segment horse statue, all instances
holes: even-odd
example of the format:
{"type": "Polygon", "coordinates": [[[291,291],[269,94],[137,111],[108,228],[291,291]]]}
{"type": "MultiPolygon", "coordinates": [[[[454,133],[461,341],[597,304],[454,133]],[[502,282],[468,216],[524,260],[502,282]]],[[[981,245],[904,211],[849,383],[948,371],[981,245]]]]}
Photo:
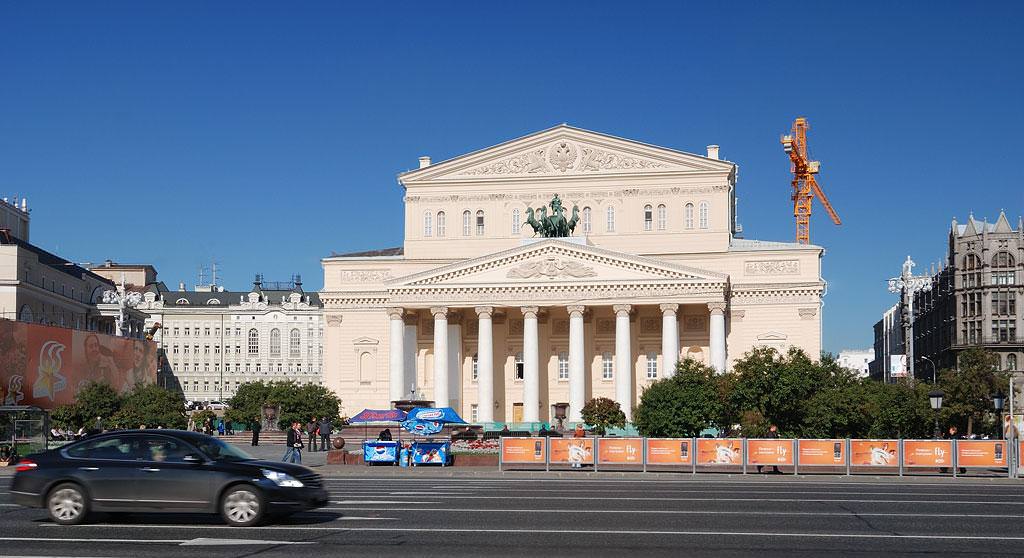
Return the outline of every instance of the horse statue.
{"type": "Polygon", "coordinates": [[[546,238],[568,237],[572,235],[579,218],[579,207],[574,205],[571,219],[566,219],[564,208],[560,199],[556,193],[550,204],[552,215],[548,216],[548,209],[545,205],[535,209],[529,207],[526,209],[527,223],[533,227],[534,233],[546,238]]]}

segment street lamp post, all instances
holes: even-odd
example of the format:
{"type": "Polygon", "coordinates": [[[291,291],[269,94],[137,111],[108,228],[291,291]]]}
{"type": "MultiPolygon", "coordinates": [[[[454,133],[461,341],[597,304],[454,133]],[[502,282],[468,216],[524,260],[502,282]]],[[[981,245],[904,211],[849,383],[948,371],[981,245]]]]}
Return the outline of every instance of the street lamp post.
{"type": "Polygon", "coordinates": [[[933,390],[928,395],[930,404],[934,412],[934,430],[933,437],[936,439],[940,438],[939,415],[943,403],[944,393],[940,390],[933,390]]]}
{"type": "Polygon", "coordinates": [[[914,276],[911,269],[916,265],[908,255],[902,267],[902,272],[900,276],[888,280],[888,290],[893,293],[901,293],[901,306],[907,310],[904,316],[904,333],[905,355],[907,356],[908,372],[911,379],[915,379],[915,370],[913,354],[913,294],[919,291],[927,291],[931,289],[931,278],[927,276],[914,276]]]}
{"type": "Polygon", "coordinates": [[[994,408],[997,413],[997,426],[996,424],[997,432],[996,439],[1000,439],[1004,437],[1003,433],[1002,416],[1002,412],[1005,402],[1005,396],[1000,389],[996,393],[991,396],[994,408]]]}
{"type": "Polygon", "coordinates": [[[926,361],[931,365],[933,372],[933,382],[932,380],[933,386],[937,381],[937,377],[936,366],[934,362],[929,357],[921,355],[921,358],[926,361]]]}
{"type": "Polygon", "coordinates": [[[103,292],[102,297],[103,303],[108,304],[118,304],[118,315],[116,321],[116,328],[115,335],[124,337],[126,328],[126,310],[138,306],[142,300],[142,293],[127,290],[125,282],[125,274],[122,272],[120,284],[116,286],[116,290],[107,290],[103,292]]]}

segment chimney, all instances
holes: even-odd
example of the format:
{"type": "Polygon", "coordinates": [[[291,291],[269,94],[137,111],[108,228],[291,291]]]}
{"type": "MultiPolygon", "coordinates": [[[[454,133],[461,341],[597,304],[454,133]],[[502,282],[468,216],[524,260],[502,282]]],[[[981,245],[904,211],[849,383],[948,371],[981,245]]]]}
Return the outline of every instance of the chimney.
{"type": "Polygon", "coordinates": [[[719,160],[719,145],[707,145],[707,158],[712,159],[719,160]]]}
{"type": "Polygon", "coordinates": [[[179,292],[184,292],[186,289],[185,283],[184,281],[180,281],[179,283],[179,287],[178,288],[179,292]]]}
{"type": "Polygon", "coordinates": [[[431,158],[428,156],[423,156],[419,157],[419,168],[422,169],[430,166],[431,164],[431,158]]]}

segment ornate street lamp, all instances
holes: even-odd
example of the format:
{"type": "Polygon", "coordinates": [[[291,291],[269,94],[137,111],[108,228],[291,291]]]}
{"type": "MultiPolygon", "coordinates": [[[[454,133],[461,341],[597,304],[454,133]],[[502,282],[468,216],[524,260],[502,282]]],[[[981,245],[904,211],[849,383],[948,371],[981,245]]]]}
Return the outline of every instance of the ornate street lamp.
{"type": "Polygon", "coordinates": [[[939,417],[939,413],[942,407],[944,393],[940,390],[935,390],[928,393],[930,405],[934,412],[934,438],[936,439],[940,438],[939,417]]]}
{"type": "Polygon", "coordinates": [[[116,328],[115,335],[124,337],[126,328],[126,321],[125,317],[126,309],[133,308],[139,305],[142,301],[142,293],[127,290],[125,283],[125,274],[122,272],[120,284],[116,286],[116,290],[107,290],[103,292],[102,299],[104,304],[118,304],[118,315],[116,321],[116,328]]]}
{"type": "Polygon", "coordinates": [[[907,358],[908,372],[911,379],[916,379],[913,352],[913,294],[919,291],[931,291],[932,281],[930,276],[914,276],[911,269],[916,265],[908,255],[902,267],[902,272],[900,276],[888,280],[888,288],[891,293],[901,293],[901,304],[906,312],[904,316],[904,336],[905,354],[907,358]]]}
{"type": "Polygon", "coordinates": [[[997,426],[996,424],[997,432],[996,439],[1003,438],[1002,427],[1002,412],[1004,408],[1005,400],[1005,396],[1001,390],[1001,389],[991,396],[994,408],[997,413],[997,426]]]}

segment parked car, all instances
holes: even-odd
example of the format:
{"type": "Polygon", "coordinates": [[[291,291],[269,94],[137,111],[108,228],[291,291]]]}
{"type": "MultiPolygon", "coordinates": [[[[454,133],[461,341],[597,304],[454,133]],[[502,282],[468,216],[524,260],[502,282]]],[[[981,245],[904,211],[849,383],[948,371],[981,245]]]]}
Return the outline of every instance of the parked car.
{"type": "Polygon", "coordinates": [[[213,437],[194,432],[171,430],[129,430],[102,434],[52,450],[25,457],[16,464],[10,492],[15,503],[29,507],[46,508],[52,520],[58,524],[71,525],[85,522],[90,512],[195,512],[220,513],[226,523],[233,526],[253,526],[269,518],[321,507],[327,503],[328,496],[320,476],[301,465],[257,460],[239,449],[213,437]]]}
{"type": "Polygon", "coordinates": [[[206,404],[206,409],[216,411],[221,410],[225,410],[229,408],[228,405],[219,401],[212,401],[206,404]]]}

